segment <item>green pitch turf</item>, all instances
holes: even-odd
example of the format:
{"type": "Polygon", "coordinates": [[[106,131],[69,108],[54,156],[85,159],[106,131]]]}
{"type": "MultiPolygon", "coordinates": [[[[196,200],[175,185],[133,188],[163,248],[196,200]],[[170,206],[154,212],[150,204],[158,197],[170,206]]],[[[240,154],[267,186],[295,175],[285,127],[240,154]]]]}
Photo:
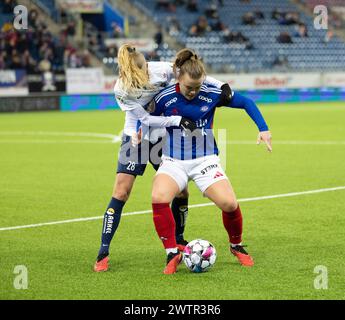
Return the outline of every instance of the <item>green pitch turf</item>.
{"type": "MultiPolygon", "coordinates": [[[[165,277],[162,273],[165,262],[165,253],[155,232],[151,214],[124,216],[112,243],[109,272],[98,274],[91,271],[99,248],[102,219],[0,231],[0,299],[345,299],[344,243],[345,235],[345,189],[335,191],[243,202],[241,206],[244,217],[244,241],[255,260],[255,266],[246,270],[228,252],[227,236],[222,224],[220,211],[214,206],[190,208],[185,235],[187,239],[204,238],[215,244],[218,255],[215,266],[205,274],[192,274],[182,264],[175,275],[165,277]],[[24,265],[28,272],[28,289],[15,289],[14,284],[18,278],[14,272],[17,265],[24,265]],[[314,285],[318,280],[317,265],[327,269],[327,289],[316,289],[314,285]]],[[[122,129],[124,114],[118,111],[68,113],[52,112],[0,114],[0,228],[10,227],[81,218],[102,216],[111,196],[116,166],[118,143],[110,143],[111,139],[107,136],[90,135],[90,133],[118,135],[122,129]]],[[[322,102],[318,103],[264,105],[260,106],[273,134],[273,153],[269,154],[262,145],[256,147],[257,130],[244,111],[224,108],[216,112],[215,128],[227,128],[228,140],[236,142],[227,146],[227,171],[239,199],[345,186],[345,103],[322,102]]],[[[124,213],[151,209],[150,196],[153,171],[150,167],[144,177],[138,177],[130,199],[124,209],[124,213]]],[[[208,203],[191,182],[190,187],[190,204],[208,203]]]]}

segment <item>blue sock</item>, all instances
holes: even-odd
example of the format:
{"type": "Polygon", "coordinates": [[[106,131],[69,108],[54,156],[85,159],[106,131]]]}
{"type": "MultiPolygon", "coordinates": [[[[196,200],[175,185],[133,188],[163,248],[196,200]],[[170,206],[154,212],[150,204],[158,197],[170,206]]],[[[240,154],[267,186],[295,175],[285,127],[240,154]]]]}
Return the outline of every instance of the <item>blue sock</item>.
{"type": "Polygon", "coordinates": [[[103,225],[102,230],[101,245],[98,256],[107,256],[109,253],[109,249],[110,243],[118,227],[120,220],[123,207],[125,203],[124,201],[121,201],[113,197],[110,202],[104,215],[103,225]]]}

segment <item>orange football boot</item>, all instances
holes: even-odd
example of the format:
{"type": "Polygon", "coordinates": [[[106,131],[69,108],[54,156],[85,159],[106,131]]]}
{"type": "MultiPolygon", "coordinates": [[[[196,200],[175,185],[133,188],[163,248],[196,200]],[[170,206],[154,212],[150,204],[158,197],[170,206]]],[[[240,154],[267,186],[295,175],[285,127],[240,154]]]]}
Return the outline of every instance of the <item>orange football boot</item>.
{"type": "Polygon", "coordinates": [[[94,271],[97,272],[103,272],[107,271],[109,267],[108,264],[109,259],[107,255],[106,257],[98,261],[97,260],[94,266],[94,271]]]}
{"type": "Polygon", "coordinates": [[[176,253],[169,253],[168,257],[167,258],[167,263],[165,268],[163,272],[165,274],[172,274],[176,273],[177,269],[177,267],[180,263],[182,260],[182,255],[179,251],[176,253]]]}
{"type": "Polygon", "coordinates": [[[239,261],[243,266],[250,267],[254,265],[254,262],[252,258],[245,250],[242,245],[237,245],[234,247],[230,246],[230,251],[239,261]]]}

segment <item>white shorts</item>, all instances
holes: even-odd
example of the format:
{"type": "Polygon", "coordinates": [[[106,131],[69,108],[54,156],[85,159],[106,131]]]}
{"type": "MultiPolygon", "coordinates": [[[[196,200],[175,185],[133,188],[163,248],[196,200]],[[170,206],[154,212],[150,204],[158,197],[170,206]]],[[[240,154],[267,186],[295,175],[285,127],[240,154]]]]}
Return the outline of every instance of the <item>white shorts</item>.
{"type": "Polygon", "coordinates": [[[164,173],[170,176],[177,184],[180,190],[180,192],[186,188],[189,180],[193,180],[201,192],[204,193],[208,187],[214,183],[224,179],[228,179],[224,171],[221,166],[219,157],[216,155],[212,155],[190,160],[181,160],[168,157],[163,155],[161,164],[156,174],[156,175],[164,173]]]}

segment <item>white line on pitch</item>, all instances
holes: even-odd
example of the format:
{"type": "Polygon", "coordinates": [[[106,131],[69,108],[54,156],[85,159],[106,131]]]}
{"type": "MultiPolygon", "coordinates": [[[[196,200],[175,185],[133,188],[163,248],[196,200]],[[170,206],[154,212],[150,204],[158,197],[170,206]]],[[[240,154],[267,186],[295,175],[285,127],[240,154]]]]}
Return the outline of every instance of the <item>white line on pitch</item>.
{"type": "MultiPolygon", "coordinates": [[[[0,139],[0,144],[23,144],[27,143],[36,144],[56,144],[60,143],[65,144],[73,143],[82,144],[82,143],[107,144],[121,142],[121,136],[115,136],[110,140],[92,140],[88,139],[76,140],[66,140],[60,139],[62,140],[40,139],[0,139]]],[[[275,140],[272,145],[306,145],[329,146],[334,146],[345,145],[345,141],[286,141],[280,140],[282,141],[275,140]]],[[[252,140],[244,141],[227,141],[226,143],[230,145],[256,145],[256,141],[252,140]]]]}
{"type": "MultiPolygon", "coordinates": [[[[300,140],[285,140],[287,141],[281,140],[276,140],[278,141],[273,140],[272,143],[274,145],[345,145],[345,141],[312,141],[304,140],[306,141],[300,140]]],[[[245,144],[254,145],[256,144],[256,140],[241,140],[237,141],[233,140],[234,141],[227,141],[227,144],[236,144],[240,145],[242,144],[247,145],[245,144]]]]}
{"type": "Polygon", "coordinates": [[[57,136],[69,136],[73,137],[78,136],[85,137],[106,138],[112,139],[117,136],[116,135],[105,133],[82,132],[66,132],[46,131],[0,131],[0,135],[13,135],[15,136],[20,135],[18,136],[26,135],[30,135],[57,136]]]}
{"type": "MultiPolygon", "coordinates": [[[[290,197],[302,195],[311,194],[341,190],[345,190],[345,186],[340,186],[338,187],[328,188],[305,191],[281,194],[265,196],[256,197],[248,198],[238,199],[239,202],[244,202],[257,201],[278,198],[290,197]]],[[[96,216],[94,217],[80,218],[65,220],[48,222],[35,224],[7,227],[0,228],[0,231],[6,231],[11,230],[31,228],[44,226],[61,224],[77,222],[94,220],[103,219],[103,216],[96,216]]],[[[127,216],[143,214],[150,213],[153,211],[151,210],[145,210],[141,211],[137,211],[122,214],[122,216],[127,216]]],[[[208,203],[190,205],[189,208],[195,208],[200,207],[211,206],[215,204],[208,201],[208,203]]]]}
{"type": "MultiPolygon", "coordinates": [[[[60,139],[62,140],[40,139],[0,139],[0,144],[68,144],[72,143],[81,144],[85,143],[96,144],[109,144],[114,143],[121,142],[121,136],[113,136],[112,140],[92,140],[88,139],[76,140],[68,140],[60,139]]],[[[341,145],[345,145],[345,141],[291,141],[275,140],[272,145],[318,145],[322,146],[341,145]]],[[[229,145],[256,145],[256,141],[254,140],[242,141],[227,141],[226,143],[229,145]]]]}

